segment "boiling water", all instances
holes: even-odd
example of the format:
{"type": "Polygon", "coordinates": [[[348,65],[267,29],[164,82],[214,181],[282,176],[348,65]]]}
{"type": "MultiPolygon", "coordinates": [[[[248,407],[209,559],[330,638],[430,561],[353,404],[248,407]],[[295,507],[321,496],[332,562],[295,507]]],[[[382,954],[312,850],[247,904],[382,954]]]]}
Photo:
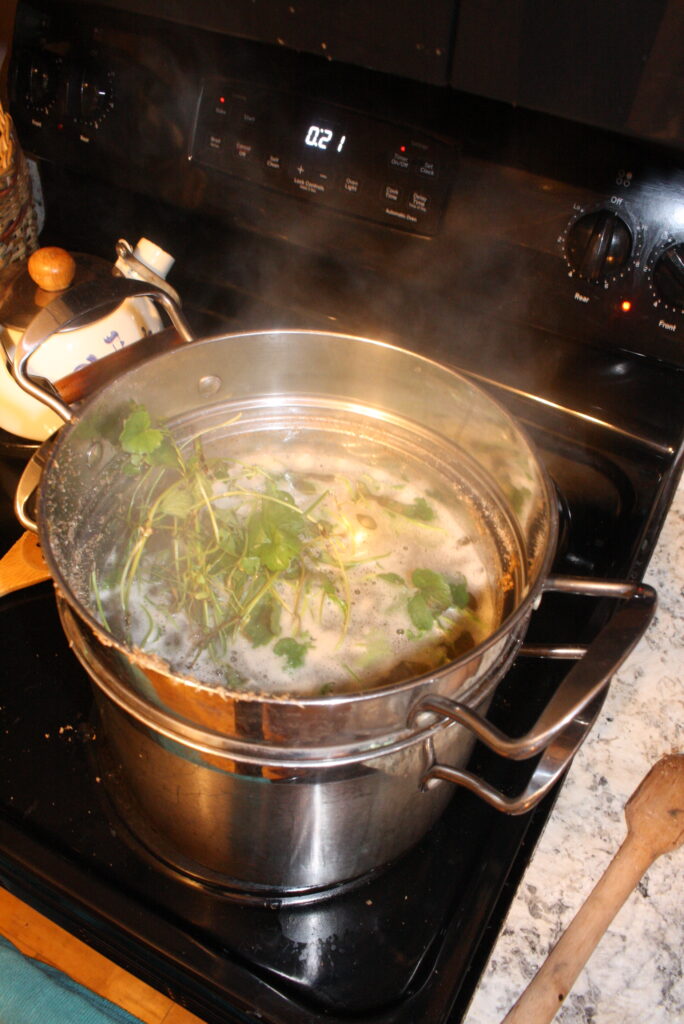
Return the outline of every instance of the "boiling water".
{"type": "Polygon", "coordinates": [[[234,433],[181,445],[187,468],[201,464],[177,483],[177,474],[156,475],[153,493],[139,486],[128,543],[113,550],[95,586],[97,612],[111,631],[131,645],[161,658],[173,672],[210,684],[261,692],[317,695],[366,689],[408,678],[447,663],[485,639],[498,626],[511,584],[489,524],[483,523],[467,479],[432,446],[426,448],[377,427],[349,430],[271,428],[248,432],[244,423],[234,433]],[[157,514],[152,522],[148,511],[157,501],[157,514]]]}

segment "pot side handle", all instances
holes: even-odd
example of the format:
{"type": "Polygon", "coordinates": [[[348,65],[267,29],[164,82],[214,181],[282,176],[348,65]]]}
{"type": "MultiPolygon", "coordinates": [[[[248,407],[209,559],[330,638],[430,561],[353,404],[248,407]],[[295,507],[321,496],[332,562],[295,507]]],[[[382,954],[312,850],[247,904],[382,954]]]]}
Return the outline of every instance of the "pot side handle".
{"type": "Polygon", "coordinates": [[[14,502],[14,509],[17,519],[24,528],[34,534],[38,534],[38,525],[27,510],[28,504],[39,484],[47,458],[53,443],[53,438],[49,438],[33,454],[24,468],[16,488],[14,502]]]}
{"type": "Polygon", "coordinates": [[[496,753],[514,760],[524,760],[544,751],[524,791],[515,797],[507,797],[474,774],[434,762],[422,778],[423,788],[437,784],[437,780],[446,780],[471,790],[497,809],[510,814],[522,814],[534,807],[549,791],[567,768],[592,726],[604,700],[604,691],[613,675],[644,633],[655,611],[657,600],[655,589],[647,585],[567,577],[549,577],[543,589],[590,596],[620,598],[623,602],[584,652],[577,648],[521,649],[521,653],[554,657],[580,658],[567,674],[535,724],[526,734],[518,738],[511,738],[487,721],[482,715],[461,703],[437,695],[424,698],[410,711],[409,725],[413,726],[418,716],[424,716],[426,712],[443,716],[471,730],[482,742],[496,753]]]}
{"type": "Polygon", "coordinates": [[[53,410],[67,423],[74,421],[75,414],[53,389],[42,386],[36,379],[29,376],[27,365],[34,352],[54,334],[76,324],[84,316],[119,305],[127,299],[146,298],[153,300],[163,308],[183,341],[193,341],[193,336],[177,304],[170,295],[148,283],[114,276],[107,282],[90,282],[67,291],[54,299],[34,317],[16,346],[10,368],[13,378],[24,391],[53,410]]]}

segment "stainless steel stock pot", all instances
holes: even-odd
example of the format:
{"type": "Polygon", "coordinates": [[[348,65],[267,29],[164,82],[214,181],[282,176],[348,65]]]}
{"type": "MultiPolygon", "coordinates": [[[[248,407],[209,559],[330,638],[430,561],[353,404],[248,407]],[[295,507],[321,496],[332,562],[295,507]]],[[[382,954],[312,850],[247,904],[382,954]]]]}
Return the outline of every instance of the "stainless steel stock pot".
{"type": "MultiPolygon", "coordinates": [[[[563,773],[595,716],[608,678],[645,629],[654,607],[654,593],[644,586],[549,577],[557,539],[556,497],[546,473],[523,430],[506,411],[464,376],[408,351],[369,339],[306,331],[275,331],[217,337],[174,348],[111,381],[75,411],[29,376],[30,357],[44,338],[82,313],[80,297],[66,295],[34,319],[16,350],[13,371],[18,383],[57,412],[67,423],[24,475],[17,497],[17,512],[23,524],[37,531],[55,585],[64,629],[76,655],[91,677],[107,738],[143,820],[186,863],[224,884],[249,889],[312,893],[360,876],[392,860],[419,840],[442,813],[456,784],[468,787],[505,812],[522,813],[534,805],[563,773]],[[235,411],[305,430],[309,419],[356,436],[377,432],[402,438],[418,460],[435,452],[466,482],[483,529],[491,532],[505,588],[499,625],[485,641],[434,673],[359,692],[303,697],[223,689],[173,674],[164,664],[110,635],[94,615],[88,593],[91,572],[105,554],[113,507],[132,482],[120,471],[110,426],[131,402],[143,403],[154,417],[183,432],[227,423],[235,411]],[[485,716],[493,691],[519,651],[533,609],[548,588],[619,598],[618,611],[591,646],[597,656],[578,660],[532,731],[513,740],[487,724],[485,716]],[[509,799],[465,770],[476,736],[504,756],[522,760],[542,753],[523,793],[509,799]],[[27,498],[39,476],[36,523],[27,511],[27,498]]],[[[116,297],[147,296],[161,303],[184,338],[191,336],[171,299],[142,283],[113,280],[116,297]]]]}

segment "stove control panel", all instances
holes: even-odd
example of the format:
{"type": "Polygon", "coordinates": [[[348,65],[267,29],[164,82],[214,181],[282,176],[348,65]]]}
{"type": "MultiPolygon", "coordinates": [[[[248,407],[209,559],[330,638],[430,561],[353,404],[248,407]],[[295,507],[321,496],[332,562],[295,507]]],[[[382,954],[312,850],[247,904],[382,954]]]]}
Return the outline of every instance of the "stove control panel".
{"type": "Polygon", "coordinates": [[[566,265],[567,285],[564,291],[569,304],[564,306],[566,321],[575,319],[586,327],[610,324],[623,345],[681,364],[684,339],[684,170],[673,163],[654,165],[646,159],[635,164],[633,171],[613,170],[613,190],[602,198],[579,194],[571,216],[557,240],[566,265]]]}
{"type": "Polygon", "coordinates": [[[444,142],[414,130],[311,99],[278,93],[219,79],[204,80],[192,140],[192,159],[206,168],[282,192],[328,208],[429,236],[437,231],[448,197],[454,151],[444,142]]]}

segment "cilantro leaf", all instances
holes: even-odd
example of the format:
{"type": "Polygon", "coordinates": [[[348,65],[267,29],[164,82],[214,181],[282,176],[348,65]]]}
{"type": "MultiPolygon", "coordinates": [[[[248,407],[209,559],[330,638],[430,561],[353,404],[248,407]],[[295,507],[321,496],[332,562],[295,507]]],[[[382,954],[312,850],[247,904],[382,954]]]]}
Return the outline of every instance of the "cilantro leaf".
{"type": "Polygon", "coordinates": [[[280,613],[281,607],[270,595],[266,595],[257,605],[244,628],[244,633],[250,641],[253,647],[263,646],[271,642],[280,633],[280,613]]]}
{"type": "Polygon", "coordinates": [[[430,522],[435,518],[435,514],[434,510],[423,497],[418,497],[407,510],[406,514],[415,519],[424,522],[430,522]]]}
{"type": "Polygon", "coordinates": [[[464,575],[460,574],[452,581],[450,581],[449,585],[451,596],[451,604],[458,608],[463,608],[467,606],[469,601],[469,595],[467,586],[467,582],[464,575]]]}
{"type": "Polygon", "coordinates": [[[446,610],[452,602],[451,590],[445,577],[440,573],[427,569],[416,569],[412,574],[412,581],[421,593],[428,607],[434,612],[438,613],[446,610]]]}
{"type": "Polygon", "coordinates": [[[524,486],[520,487],[510,486],[509,495],[512,507],[516,514],[521,515],[524,509],[525,505],[529,500],[531,496],[531,492],[529,488],[524,486]]]}
{"type": "Polygon", "coordinates": [[[181,519],[185,518],[194,506],[195,500],[190,490],[183,484],[170,489],[164,496],[160,503],[159,508],[160,514],[170,516],[181,519]]]}
{"type": "Polygon", "coordinates": [[[331,601],[339,607],[342,612],[346,615],[348,608],[347,602],[339,595],[333,581],[326,577],[323,577],[320,582],[320,585],[323,592],[331,601]]]}
{"type": "Polygon", "coordinates": [[[378,496],[376,499],[378,503],[389,511],[420,522],[430,522],[436,518],[434,510],[423,497],[416,498],[412,504],[402,503],[390,497],[382,496],[378,496]]]}
{"type": "Polygon", "coordinates": [[[277,500],[271,501],[266,498],[263,499],[261,516],[263,529],[270,536],[277,531],[290,533],[297,537],[302,531],[306,524],[301,512],[294,503],[294,499],[288,492],[275,490],[271,496],[277,500]]]}
{"type": "Polygon", "coordinates": [[[295,537],[283,531],[275,530],[270,540],[263,543],[256,548],[255,553],[259,558],[264,566],[274,573],[286,570],[292,561],[299,553],[301,549],[301,542],[295,537]]]}
{"type": "MultiPolygon", "coordinates": [[[[146,453],[150,465],[162,466],[177,469],[181,468],[177,451],[170,439],[164,436],[162,442],[152,451],[146,453]]],[[[151,431],[153,434],[157,431],[151,431]]]]}
{"type": "Polygon", "coordinates": [[[433,616],[421,592],[417,591],[408,601],[408,609],[411,620],[416,628],[421,631],[426,631],[431,629],[433,625],[433,616]]]}
{"type": "Polygon", "coordinates": [[[258,556],[246,556],[240,559],[239,566],[244,573],[249,576],[255,575],[259,570],[261,562],[258,556]]]}
{"type": "Polygon", "coordinates": [[[139,455],[148,455],[156,450],[162,443],[164,436],[162,430],[152,427],[149,412],[143,408],[138,408],[125,419],[119,440],[123,450],[130,454],[139,455]]]}
{"type": "Polygon", "coordinates": [[[394,585],[404,586],[406,585],[405,581],[398,573],[389,572],[385,573],[378,574],[378,578],[384,580],[384,581],[394,585]]]}
{"type": "Polygon", "coordinates": [[[291,637],[283,637],[276,642],[273,649],[275,654],[285,659],[286,664],[286,668],[293,670],[302,666],[307,652],[312,645],[311,640],[300,643],[291,637]]]}

